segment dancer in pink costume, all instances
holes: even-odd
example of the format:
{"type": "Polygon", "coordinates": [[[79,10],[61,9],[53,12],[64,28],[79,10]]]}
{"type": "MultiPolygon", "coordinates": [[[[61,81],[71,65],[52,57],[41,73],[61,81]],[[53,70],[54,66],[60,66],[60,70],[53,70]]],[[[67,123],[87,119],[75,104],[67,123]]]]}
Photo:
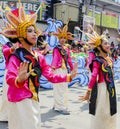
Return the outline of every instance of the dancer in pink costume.
{"type": "MultiPolygon", "coordinates": [[[[66,73],[68,73],[73,70],[73,66],[71,57],[70,56],[70,52],[68,48],[64,46],[66,45],[64,44],[68,41],[66,40],[73,40],[72,34],[69,32],[67,32],[68,28],[68,24],[66,24],[63,29],[58,28],[58,32],[53,34],[55,36],[59,39],[59,45],[56,46],[53,50],[53,57],[51,65],[52,69],[53,67],[54,73],[68,74],[66,73]]],[[[63,83],[59,84],[54,84],[53,87],[54,103],[54,107],[53,109],[59,113],[66,115],[69,115],[70,113],[68,109],[68,83],[63,83]]]]}
{"type": "Polygon", "coordinates": [[[7,44],[3,45],[2,49],[4,57],[5,57],[5,66],[6,64],[4,78],[3,85],[2,90],[3,88],[2,101],[0,107],[0,121],[4,122],[2,121],[7,122],[8,120],[8,109],[9,111],[7,104],[8,106],[7,94],[8,84],[7,86],[6,80],[6,76],[8,64],[8,60],[11,53],[12,54],[15,50],[16,49],[20,46],[19,45],[18,43],[7,42],[7,44]]]}
{"type": "Polygon", "coordinates": [[[77,72],[77,62],[74,66],[74,68],[71,74],[59,75],[53,73],[50,67],[46,63],[44,56],[37,52],[33,50],[33,46],[35,46],[39,32],[35,24],[37,18],[37,14],[36,13],[27,18],[24,10],[20,2],[19,0],[19,17],[17,17],[13,15],[9,11],[6,15],[6,17],[11,26],[9,29],[5,29],[2,33],[8,37],[14,38],[18,38],[20,43],[22,44],[22,47],[18,48],[13,54],[11,54],[9,58],[8,69],[6,77],[7,82],[8,86],[8,90],[7,94],[8,100],[8,106],[9,110],[8,115],[8,123],[9,129],[41,129],[40,110],[40,106],[38,93],[39,87],[40,86],[39,79],[41,75],[45,76],[48,80],[54,83],[68,82],[70,81],[76,76],[77,72]]]}
{"type": "Polygon", "coordinates": [[[90,129],[116,129],[116,115],[117,111],[116,92],[114,82],[112,67],[113,69],[113,63],[109,56],[110,49],[110,45],[105,35],[98,35],[95,31],[93,32],[95,33],[91,34],[86,33],[86,34],[89,38],[88,44],[94,48],[95,52],[90,54],[93,56],[90,56],[90,62],[91,78],[88,85],[88,89],[85,95],[80,97],[79,99],[83,101],[87,100],[89,103],[89,112],[91,115],[91,122],[90,129]]]}

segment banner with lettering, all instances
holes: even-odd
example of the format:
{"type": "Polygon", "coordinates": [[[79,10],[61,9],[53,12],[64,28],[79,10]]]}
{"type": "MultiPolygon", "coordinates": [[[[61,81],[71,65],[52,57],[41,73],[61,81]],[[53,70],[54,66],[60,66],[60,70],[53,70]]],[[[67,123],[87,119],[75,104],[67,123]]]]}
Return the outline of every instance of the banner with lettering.
{"type": "Polygon", "coordinates": [[[102,26],[112,28],[118,29],[118,15],[115,13],[114,13],[107,11],[103,11],[102,14],[102,26]]]}
{"type": "MultiPolygon", "coordinates": [[[[9,1],[5,0],[7,1],[1,0],[0,1],[0,7],[5,11],[15,11],[13,12],[17,13],[18,3],[18,2],[13,0],[9,1]]],[[[26,1],[28,2],[24,2],[20,1],[22,2],[22,6],[23,6],[25,10],[28,15],[33,14],[35,12],[36,12],[39,7],[41,3],[42,2],[30,2],[26,1]]],[[[38,12],[38,20],[42,21],[40,20],[45,20],[44,16],[45,18],[44,13],[44,9],[43,8],[45,7],[41,7],[39,11],[38,12]]]]}

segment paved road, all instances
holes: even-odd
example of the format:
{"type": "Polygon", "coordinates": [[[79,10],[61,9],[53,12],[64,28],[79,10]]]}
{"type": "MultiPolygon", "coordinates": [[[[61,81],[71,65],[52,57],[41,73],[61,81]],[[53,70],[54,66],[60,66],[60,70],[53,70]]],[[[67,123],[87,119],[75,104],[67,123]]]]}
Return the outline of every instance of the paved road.
{"type": "MultiPolygon", "coordinates": [[[[86,88],[88,87],[80,87],[76,85],[73,86],[69,88],[69,108],[71,112],[71,115],[67,116],[61,115],[56,112],[55,113],[52,109],[53,105],[53,92],[52,90],[48,90],[40,89],[40,97],[41,109],[41,113],[42,129],[89,129],[90,119],[90,115],[88,113],[88,103],[86,102],[80,102],[78,101],[78,97],[79,95],[83,95],[86,91],[86,88]]],[[[116,86],[117,91],[117,95],[118,109],[118,114],[120,114],[120,83],[117,83],[116,86]]],[[[7,123],[0,123],[0,129],[7,129],[7,123]]],[[[117,129],[120,129],[118,122],[120,121],[120,115],[117,115],[117,129]]]]}

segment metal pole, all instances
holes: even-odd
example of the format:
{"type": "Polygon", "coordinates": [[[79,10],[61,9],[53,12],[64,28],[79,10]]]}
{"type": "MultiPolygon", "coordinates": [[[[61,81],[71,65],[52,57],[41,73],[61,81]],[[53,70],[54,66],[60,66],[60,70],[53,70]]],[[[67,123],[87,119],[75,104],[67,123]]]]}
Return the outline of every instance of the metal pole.
{"type": "MultiPolygon", "coordinates": [[[[83,30],[83,15],[82,8],[84,4],[84,0],[79,0],[79,13],[78,20],[80,29],[83,30]]],[[[82,33],[80,31],[80,40],[82,37],[82,33]]]]}
{"type": "Polygon", "coordinates": [[[100,31],[101,35],[103,30],[102,29],[102,12],[101,10],[100,21],[100,31]]]}

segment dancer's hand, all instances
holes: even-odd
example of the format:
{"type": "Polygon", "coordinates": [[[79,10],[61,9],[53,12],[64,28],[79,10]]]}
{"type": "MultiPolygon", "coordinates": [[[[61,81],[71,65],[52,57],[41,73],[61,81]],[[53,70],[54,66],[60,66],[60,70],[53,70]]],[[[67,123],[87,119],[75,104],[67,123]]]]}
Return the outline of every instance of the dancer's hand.
{"type": "Polygon", "coordinates": [[[49,52],[49,46],[46,42],[45,46],[45,50],[44,48],[43,53],[44,55],[48,53],[46,52],[49,52]]]}
{"type": "Polygon", "coordinates": [[[24,82],[27,78],[28,80],[29,75],[30,77],[31,72],[35,71],[33,69],[29,72],[27,72],[28,66],[28,62],[22,62],[21,64],[20,62],[20,67],[18,69],[18,73],[17,82],[19,83],[20,82],[24,82]]]}
{"type": "Polygon", "coordinates": [[[86,99],[89,103],[90,101],[91,92],[89,91],[88,90],[84,96],[79,96],[79,100],[82,101],[86,101],[86,99]]]}
{"type": "Polygon", "coordinates": [[[19,48],[19,43],[17,43],[13,44],[13,46],[14,50],[18,48],[19,48]]]}
{"type": "Polygon", "coordinates": [[[73,69],[71,73],[71,79],[73,79],[78,73],[78,62],[75,62],[73,68],[73,69]]]}
{"type": "Polygon", "coordinates": [[[19,49],[19,43],[17,43],[13,44],[13,46],[11,48],[12,51],[15,51],[18,47],[19,49]]]}

